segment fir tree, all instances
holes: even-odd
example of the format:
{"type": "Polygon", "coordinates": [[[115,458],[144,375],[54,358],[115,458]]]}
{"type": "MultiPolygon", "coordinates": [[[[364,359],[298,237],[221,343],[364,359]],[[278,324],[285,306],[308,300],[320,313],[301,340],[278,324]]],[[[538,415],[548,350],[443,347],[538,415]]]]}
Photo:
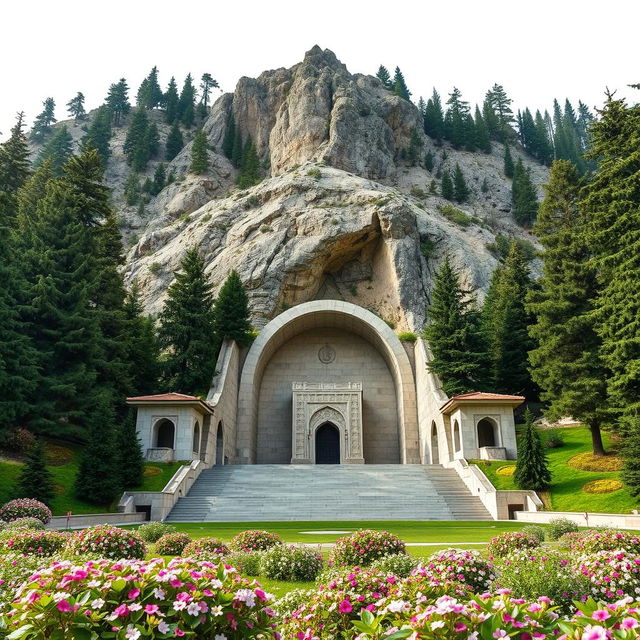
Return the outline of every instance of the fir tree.
{"type": "Polygon", "coordinates": [[[622,455],[624,461],[621,476],[622,480],[633,497],[637,498],[640,494],[640,419],[636,414],[625,421],[624,438],[623,442],[622,455]]]}
{"type": "Polygon", "coordinates": [[[122,490],[118,465],[118,453],[116,449],[116,433],[115,424],[116,420],[113,398],[107,393],[102,392],[98,397],[95,404],[90,411],[87,430],[87,442],[83,448],[77,478],[76,476],[75,491],[77,497],[89,503],[101,506],[108,506],[118,495],[122,490]]]}
{"type": "Polygon", "coordinates": [[[410,101],[411,92],[408,89],[403,75],[399,67],[396,66],[393,79],[393,88],[392,90],[394,94],[405,100],[410,101]]]}
{"type": "Polygon", "coordinates": [[[119,485],[121,489],[134,489],[142,486],[144,477],[144,460],[142,448],[137,432],[134,416],[130,413],[122,422],[121,426],[117,429],[116,440],[117,449],[116,450],[117,468],[119,472],[119,485]]]}
{"type": "Polygon", "coordinates": [[[195,117],[194,105],[195,103],[195,89],[191,74],[188,74],[185,79],[179,100],[177,116],[183,125],[188,129],[193,125],[195,117]]]}
{"type": "Polygon", "coordinates": [[[505,176],[509,178],[513,178],[515,169],[513,159],[511,153],[509,144],[504,144],[504,152],[503,169],[505,176]]]}
{"type": "Polygon", "coordinates": [[[189,169],[190,172],[198,174],[206,172],[209,166],[208,153],[208,141],[204,130],[200,129],[196,135],[192,144],[191,155],[192,159],[189,169]]]}
{"type": "Polygon", "coordinates": [[[100,155],[102,162],[106,165],[110,155],[110,142],[112,134],[111,125],[111,115],[107,107],[104,105],[99,107],[94,117],[82,142],[82,149],[96,149],[100,155]]]}
{"type": "Polygon", "coordinates": [[[385,66],[381,65],[380,66],[376,74],[376,76],[382,83],[385,88],[391,90],[393,89],[393,83],[390,74],[388,70],[385,66]]]}
{"type": "Polygon", "coordinates": [[[511,123],[514,123],[513,113],[511,107],[512,100],[507,96],[506,92],[502,86],[496,83],[487,93],[486,98],[497,118],[498,132],[498,139],[506,143],[512,134],[511,123]]]}
{"type": "Polygon", "coordinates": [[[214,329],[217,340],[221,342],[226,339],[235,340],[241,348],[249,345],[251,328],[247,293],[236,271],[232,270],[223,285],[214,304],[214,329]]]}
{"type": "Polygon", "coordinates": [[[184,145],[182,134],[178,122],[175,120],[165,142],[165,159],[169,162],[175,158],[182,149],[184,145]]]}
{"type": "Polygon", "coordinates": [[[232,159],[234,143],[236,133],[235,122],[234,118],[233,113],[230,113],[228,118],[226,127],[225,131],[225,135],[222,144],[222,150],[224,154],[228,159],[232,159]]]}
{"type": "Polygon", "coordinates": [[[52,172],[56,175],[60,175],[63,166],[72,155],[73,143],[73,139],[66,126],[62,124],[55,132],[42,148],[34,164],[36,168],[42,164],[45,160],[50,160],[52,172]]]}
{"type": "Polygon", "coordinates": [[[148,132],[150,126],[147,114],[144,109],[137,109],[134,114],[128,129],[123,148],[130,166],[136,171],[140,171],[145,168],[151,156],[149,146],[150,140],[148,132]]]}
{"type": "Polygon", "coordinates": [[[450,174],[448,170],[444,170],[442,174],[441,183],[441,193],[442,197],[448,200],[453,200],[454,196],[454,186],[450,174]]]}
{"type": "Polygon", "coordinates": [[[569,415],[587,425],[591,429],[593,452],[598,455],[604,455],[601,427],[607,420],[606,382],[607,372],[601,357],[601,341],[595,330],[593,315],[593,303],[598,291],[595,267],[591,260],[586,217],[578,207],[579,194],[581,183],[577,169],[568,160],[554,161],[534,230],[543,248],[543,272],[537,287],[529,290],[527,307],[534,319],[529,331],[536,347],[529,352],[532,377],[542,390],[541,400],[547,403],[546,415],[554,421],[569,415]]]}
{"type": "Polygon", "coordinates": [[[128,85],[125,78],[121,78],[118,83],[110,84],[108,95],[105,103],[111,114],[112,118],[112,124],[117,127],[121,125],[122,118],[130,112],[131,106],[128,96],[128,85]]]}
{"type": "Polygon", "coordinates": [[[166,176],[165,167],[164,163],[160,163],[156,168],[154,174],[152,190],[152,195],[156,195],[161,192],[165,185],[166,176]]]}
{"type": "Polygon", "coordinates": [[[248,188],[260,182],[260,172],[259,161],[256,150],[250,138],[248,137],[243,156],[242,167],[241,173],[238,179],[238,183],[241,188],[248,188]]]}
{"type": "Polygon", "coordinates": [[[201,82],[200,86],[201,92],[201,102],[206,111],[208,105],[210,93],[213,88],[219,88],[218,82],[208,73],[204,73],[201,78],[201,82]]]}
{"type": "Polygon", "coordinates": [[[19,113],[16,120],[16,124],[12,127],[8,140],[0,146],[0,192],[4,192],[12,198],[29,176],[31,172],[30,155],[27,139],[24,130],[24,113],[19,113]]]}
{"type": "Polygon", "coordinates": [[[476,104],[475,115],[475,138],[474,142],[476,147],[485,153],[489,154],[492,150],[488,129],[487,128],[482,115],[478,106],[476,104]]]}
{"type": "Polygon", "coordinates": [[[37,438],[35,442],[28,452],[18,480],[18,497],[31,498],[41,501],[45,504],[50,505],[54,497],[54,481],[53,476],[47,467],[46,453],[44,443],[41,438],[37,438]]]}
{"type": "Polygon", "coordinates": [[[539,491],[547,489],[551,482],[551,474],[548,468],[548,463],[542,442],[533,422],[533,417],[528,408],[525,414],[525,426],[524,431],[518,442],[518,454],[514,476],[514,483],[519,489],[539,491]]]}
{"type": "Polygon", "coordinates": [[[158,80],[158,72],[157,67],[154,66],[147,77],[142,82],[138,90],[136,101],[137,106],[143,109],[153,109],[160,105],[163,99],[163,95],[158,80]]]}
{"type": "Polygon", "coordinates": [[[499,119],[498,118],[492,103],[490,92],[487,92],[483,103],[483,107],[482,111],[484,122],[490,137],[490,139],[502,141],[499,119]]]}
{"type": "Polygon", "coordinates": [[[33,225],[36,215],[39,201],[45,198],[47,185],[53,178],[52,164],[50,160],[45,160],[25,183],[20,188],[17,195],[17,228],[13,238],[16,246],[16,251],[20,252],[24,246],[27,246],[33,230],[33,225]]]}
{"type": "Polygon", "coordinates": [[[515,220],[521,225],[527,227],[531,226],[534,222],[536,217],[538,206],[537,195],[535,187],[532,182],[529,169],[524,166],[520,157],[515,165],[512,186],[512,213],[515,220]]]}
{"type": "Polygon", "coordinates": [[[480,388],[486,371],[485,357],[483,351],[478,313],[475,308],[475,300],[470,296],[470,292],[462,288],[459,275],[446,257],[436,275],[435,283],[429,308],[429,323],[424,332],[432,354],[432,359],[428,366],[430,370],[439,376],[444,390],[449,396],[455,395],[480,388]]]}
{"type": "Polygon", "coordinates": [[[541,162],[546,165],[550,165],[553,159],[553,150],[551,142],[549,138],[547,124],[539,111],[536,111],[535,122],[535,157],[541,162]]]}
{"type": "Polygon", "coordinates": [[[35,142],[42,143],[47,136],[52,132],[52,124],[56,122],[56,119],[54,114],[55,108],[55,103],[53,98],[47,98],[43,103],[44,109],[36,118],[32,127],[30,135],[30,139],[35,142]]]}
{"type": "Polygon", "coordinates": [[[461,148],[465,146],[468,140],[468,126],[466,123],[466,119],[469,112],[469,107],[467,102],[462,100],[462,94],[455,86],[447,101],[448,108],[445,116],[444,125],[444,131],[445,137],[451,141],[452,145],[456,148],[461,148]]]}
{"type": "Polygon", "coordinates": [[[141,192],[139,180],[137,174],[132,170],[124,184],[124,189],[123,193],[125,201],[128,206],[134,206],[138,204],[140,198],[141,192]]]}
{"type": "Polygon", "coordinates": [[[178,110],[179,96],[176,82],[174,77],[171,77],[165,95],[164,93],[165,116],[165,122],[168,124],[174,124],[177,118],[178,110]]]}
{"type": "Polygon", "coordinates": [[[161,348],[166,352],[163,365],[165,382],[176,391],[187,393],[204,393],[209,387],[215,368],[216,345],[213,336],[213,298],[210,285],[204,272],[204,262],[195,246],[186,252],[180,266],[180,272],[175,273],[175,280],[169,288],[167,300],[160,316],[159,338],[161,348]]]}
{"type": "Polygon", "coordinates": [[[73,117],[75,122],[82,121],[86,119],[86,112],[84,106],[85,98],[83,92],[78,92],[75,97],[70,100],[67,104],[68,112],[71,117],[73,117]]]}
{"type": "Polygon", "coordinates": [[[444,115],[441,100],[439,94],[434,88],[432,96],[427,102],[424,115],[424,127],[425,133],[435,140],[439,144],[444,136],[444,115]]]}
{"type": "Polygon", "coordinates": [[[468,199],[470,192],[468,188],[461,168],[457,162],[456,164],[453,183],[454,185],[454,199],[460,203],[464,202],[468,199]]]}
{"type": "Polygon", "coordinates": [[[414,130],[411,135],[409,147],[407,151],[407,159],[410,165],[413,166],[417,165],[419,151],[422,146],[422,141],[416,131],[414,130]]]}

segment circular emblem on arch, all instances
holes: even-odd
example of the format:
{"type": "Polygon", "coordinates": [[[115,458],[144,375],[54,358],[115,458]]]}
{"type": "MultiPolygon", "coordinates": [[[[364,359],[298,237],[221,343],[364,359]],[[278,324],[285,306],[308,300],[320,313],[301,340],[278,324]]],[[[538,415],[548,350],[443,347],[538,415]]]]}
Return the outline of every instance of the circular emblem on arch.
{"type": "Polygon", "coordinates": [[[324,364],[331,364],[335,359],[336,355],[335,351],[330,345],[326,344],[322,346],[318,352],[318,357],[320,361],[324,364]]]}

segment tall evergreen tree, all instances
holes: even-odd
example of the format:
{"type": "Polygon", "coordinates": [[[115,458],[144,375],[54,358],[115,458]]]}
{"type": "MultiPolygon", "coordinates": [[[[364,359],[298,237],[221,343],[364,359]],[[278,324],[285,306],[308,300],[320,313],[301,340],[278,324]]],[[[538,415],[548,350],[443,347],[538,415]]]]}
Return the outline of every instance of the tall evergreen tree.
{"type": "Polygon", "coordinates": [[[151,190],[152,195],[157,195],[164,187],[166,183],[166,172],[164,163],[159,163],[156,168],[154,174],[152,192],[151,190]]]}
{"type": "Polygon", "coordinates": [[[45,160],[24,184],[20,188],[17,195],[17,218],[16,230],[13,237],[16,252],[19,254],[24,246],[28,246],[33,230],[33,222],[36,216],[39,201],[45,198],[47,185],[54,178],[53,174],[52,165],[50,160],[45,160]]]}
{"type": "Polygon", "coordinates": [[[444,391],[450,396],[481,388],[486,371],[485,357],[482,345],[479,318],[473,297],[461,286],[459,275],[446,257],[437,273],[429,311],[429,323],[424,332],[432,354],[432,359],[428,366],[430,370],[439,376],[444,391]]]}
{"type": "Polygon", "coordinates": [[[441,193],[442,197],[449,200],[453,200],[454,196],[454,185],[450,175],[449,171],[445,169],[442,174],[441,183],[441,193]]]}
{"type": "Polygon", "coordinates": [[[158,80],[158,71],[156,66],[154,66],[147,77],[142,82],[138,90],[136,101],[137,106],[143,109],[153,109],[160,105],[163,100],[163,95],[158,80]]]}
{"type": "Polygon", "coordinates": [[[71,117],[73,117],[75,122],[81,121],[86,119],[86,112],[84,106],[85,98],[83,92],[78,92],[67,104],[68,112],[71,117]]]}
{"type": "Polygon", "coordinates": [[[117,469],[119,473],[119,485],[121,489],[134,489],[142,486],[144,478],[144,460],[142,447],[137,433],[135,420],[131,412],[116,430],[116,457],[117,469]]]}
{"type": "Polygon", "coordinates": [[[478,106],[476,104],[474,128],[475,132],[474,146],[476,147],[485,153],[490,154],[492,150],[488,129],[487,128],[482,115],[478,106]]]}
{"type": "Polygon", "coordinates": [[[191,153],[192,158],[191,163],[189,168],[190,172],[198,174],[206,172],[209,166],[208,153],[208,141],[204,130],[200,129],[196,135],[193,141],[191,153]]]}
{"type": "Polygon", "coordinates": [[[150,143],[152,142],[149,135],[150,123],[146,111],[140,108],[135,111],[127,132],[123,148],[130,166],[136,171],[140,171],[145,168],[151,156],[150,143]]]}
{"type": "Polygon", "coordinates": [[[210,73],[204,73],[201,78],[201,82],[200,86],[201,92],[201,102],[206,110],[208,106],[209,98],[212,88],[219,88],[218,82],[212,77],[210,73]]]}
{"type": "Polygon", "coordinates": [[[24,130],[24,115],[21,111],[17,116],[16,123],[11,129],[10,136],[0,147],[0,192],[5,192],[12,199],[31,173],[30,154],[27,140],[24,130]]]}
{"type": "Polygon", "coordinates": [[[380,66],[375,76],[381,81],[385,88],[392,90],[393,88],[393,83],[390,74],[388,70],[385,66],[381,65],[380,66]]]}
{"type": "Polygon", "coordinates": [[[89,127],[86,135],[84,136],[82,144],[83,149],[93,149],[97,150],[101,157],[103,163],[106,165],[110,155],[110,141],[112,136],[111,121],[111,114],[106,106],[102,105],[97,111],[89,127]]]}
{"type": "Polygon", "coordinates": [[[195,109],[194,111],[195,97],[196,93],[191,74],[188,74],[185,79],[179,100],[177,116],[185,127],[188,129],[193,125],[195,117],[195,109]]]}
{"type": "Polygon", "coordinates": [[[512,100],[508,96],[506,92],[502,86],[496,83],[487,93],[486,97],[496,116],[498,127],[498,139],[505,142],[511,137],[512,133],[511,125],[514,121],[513,114],[511,107],[512,100]]]}
{"type": "Polygon", "coordinates": [[[440,143],[444,136],[444,114],[440,97],[434,87],[432,96],[427,102],[424,115],[424,127],[425,133],[440,143]]]}
{"type": "Polygon", "coordinates": [[[546,165],[551,165],[553,158],[553,148],[549,136],[547,124],[539,111],[536,111],[535,122],[535,140],[536,156],[539,161],[546,165]]]}
{"type": "Polygon", "coordinates": [[[640,494],[640,419],[637,414],[625,420],[624,438],[623,442],[622,455],[624,462],[621,477],[622,480],[633,497],[637,498],[640,494]]]}
{"type": "Polygon", "coordinates": [[[73,147],[73,139],[66,126],[67,125],[61,125],[45,144],[42,148],[34,164],[36,168],[42,164],[45,160],[50,160],[52,170],[55,175],[60,175],[63,166],[72,155],[73,147]]]}
{"type": "Polygon", "coordinates": [[[177,84],[174,77],[172,76],[169,82],[166,93],[164,94],[165,116],[165,122],[168,124],[172,124],[176,121],[178,112],[179,95],[178,93],[177,84]]]}
{"type": "Polygon", "coordinates": [[[505,176],[509,178],[514,178],[515,167],[511,153],[509,144],[504,144],[504,153],[503,168],[505,176]]]}
{"type": "Polygon", "coordinates": [[[445,136],[452,144],[456,148],[461,148],[466,145],[468,138],[468,127],[466,123],[466,119],[469,112],[469,106],[467,102],[463,100],[461,93],[455,86],[447,101],[448,108],[445,116],[444,125],[444,130],[445,136]]]}
{"type": "Polygon", "coordinates": [[[536,218],[538,207],[537,195],[535,187],[531,179],[530,170],[524,166],[520,157],[515,165],[512,186],[512,213],[515,220],[522,226],[529,227],[533,224],[536,218]]]}
{"type": "Polygon", "coordinates": [[[551,474],[543,445],[540,436],[533,423],[533,417],[528,408],[525,414],[525,424],[524,431],[518,443],[518,455],[514,477],[514,482],[517,488],[524,490],[531,490],[538,491],[547,489],[551,482],[551,474]]]}
{"type": "Polygon", "coordinates": [[[165,352],[163,365],[165,382],[176,391],[190,393],[202,393],[208,390],[215,368],[216,343],[214,339],[213,298],[210,284],[204,272],[204,262],[195,246],[187,250],[181,262],[180,271],[175,274],[175,280],[169,288],[166,302],[160,316],[159,338],[161,347],[165,352]]]}
{"type": "Polygon", "coordinates": [[[568,160],[558,160],[553,164],[534,230],[543,248],[543,274],[538,287],[531,289],[528,295],[528,310],[534,315],[534,323],[528,328],[536,346],[529,353],[532,377],[542,390],[541,399],[547,403],[546,413],[550,419],[556,420],[568,415],[584,423],[591,430],[593,451],[598,455],[604,454],[601,427],[609,419],[606,392],[607,372],[601,357],[601,341],[595,330],[593,316],[593,303],[598,291],[595,266],[592,262],[587,229],[587,218],[578,206],[581,183],[577,169],[568,160]]]}
{"type": "Polygon", "coordinates": [[[18,497],[31,498],[38,500],[49,506],[54,498],[54,483],[53,476],[47,467],[46,453],[44,443],[41,438],[37,438],[35,442],[26,455],[25,463],[18,478],[18,497]]]}
{"type": "Polygon", "coordinates": [[[405,100],[410,101],[411,92],[408,89],[403,75],[399,67],[396,66],[393,79],[393,93],[398,96],[405,100]]]}
{"type": "Polygon", "coordinates": [[[138,204],[141,194],[140,182],[137,174],[132,170],[124,184],[123,190],[123,194],[125,201],[128,206],[134,206],[138,204]]]}
{"type": "Polygon", "coordinates": [[[228,159],[232,160],[234,142],[236,133],[235,121],[232,111],[229,115],[222,144],[222,150],[224,154],[228,159]]]}
{"type": "Polygon", "coordinates": [[[494,108],[490,93],[488,91],[483,102],[483,107],[482,111],[484,120],[491,139],[495,140],[502,141],[500,125],[499,120],[494,108]]]}
{"type": "Polygon", "coordinates": [[[470,194],[470,192],[465,180],[463,172],[458,163],[456,163],[454,175],[454,197],[457,202],[461,203],[467,201],[470,194]]]}
{"type": "Polygon", "coordinates": [[[221,288],[214,305],[214,329],[216,337],[219,342],[225,339],[235,340],[240,347],[249,346],[251,327],[247,293],[236,271],[232,270],[221,288]]]}
{"type": "Polygon", "coordinates": [[[181,131],[177,119],[172,126],[165,143],[165,159],[169,162],[178,155],[178,153],[183,149],[184,143],[181,131]]]}
{"type": "Polygon", "coordinates": [[[242,162],[242,170],[237,182],[241,188],[248,188],[260,182],[260,171],[259,160],[254,144],[249,136],[245,145],[242,162]]]}
{"type": "Polygon", "coordinates": [[[106,105],[110,112],[112,117],[112,124],[117,127],[121,125],[123,117],[127,115],[131,109],[131,105],[128,96],[128,85],[125,78],[121,78],[118,83],[110,84],[109,91],[106,100],[106,105]]]}
{"type": "Polygon", "coordinates": [[[41,143],[49,136],[52,131],[52,127],[51,125],[57,121],[54,114],[55,110],[55,103],[53,98],[47,98],[43,103],[43,111],[37,116],[31,129],[30,138],[33,142],[41,143]]]}

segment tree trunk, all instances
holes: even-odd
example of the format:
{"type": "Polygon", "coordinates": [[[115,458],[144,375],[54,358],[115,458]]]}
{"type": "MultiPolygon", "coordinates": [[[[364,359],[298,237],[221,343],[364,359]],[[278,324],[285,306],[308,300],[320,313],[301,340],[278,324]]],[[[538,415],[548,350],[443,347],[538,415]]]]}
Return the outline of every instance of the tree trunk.
{"type": "Polygon", "coordinates": [[[592,446],[594,455],[599,456],[603,456],[607,454],[604,448],[600,426],[600,422],[595,422],[590,425],[591,436],[592,438],[592,446]]]}

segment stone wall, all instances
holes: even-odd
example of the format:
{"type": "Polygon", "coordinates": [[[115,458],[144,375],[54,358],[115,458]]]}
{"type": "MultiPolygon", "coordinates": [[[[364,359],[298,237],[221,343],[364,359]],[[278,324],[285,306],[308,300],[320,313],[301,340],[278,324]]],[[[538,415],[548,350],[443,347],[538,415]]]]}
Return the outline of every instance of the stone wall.
{"type": "Polygon", "coordinates": [[[394,380],[382,355],[368,342],[361,337],[348,331],[330,328],[308,330],[285,342],[272,356],[265,369],[259,395],[258,412],[257,463],[289,463],[291,459],[292,427],[292,382],[363,382],[363,435],[365,463],[400,463],[400,441],[398,423],[398,413],[394,380]],[[328,343],[335,351],[335,361],[323,365],[318,356],[319,350],[328,343]]]}

